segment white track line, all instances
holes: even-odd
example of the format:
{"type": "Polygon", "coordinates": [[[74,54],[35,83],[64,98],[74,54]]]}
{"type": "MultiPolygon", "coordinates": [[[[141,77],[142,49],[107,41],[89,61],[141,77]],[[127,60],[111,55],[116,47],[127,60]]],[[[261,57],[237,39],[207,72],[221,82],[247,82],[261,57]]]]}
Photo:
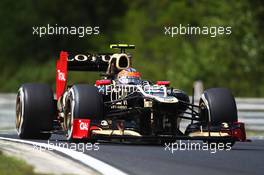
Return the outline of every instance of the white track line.
{"type": "Polygon", "coordinates": [[[55,150],[64,154],[74,159],[79,161],[88,166],[91,168],[95,169],[95,170],[104,175],[126,175],[128,174],[106,163],[92,157],[86,154],[65,148],[57,147],[59,146],[49,145],[50,144],[36,142],[18,139],[0,137],[1,140],[3,140],[21,143],[27,144],[34,145],[44,148],[49,148],[55,150]]]}

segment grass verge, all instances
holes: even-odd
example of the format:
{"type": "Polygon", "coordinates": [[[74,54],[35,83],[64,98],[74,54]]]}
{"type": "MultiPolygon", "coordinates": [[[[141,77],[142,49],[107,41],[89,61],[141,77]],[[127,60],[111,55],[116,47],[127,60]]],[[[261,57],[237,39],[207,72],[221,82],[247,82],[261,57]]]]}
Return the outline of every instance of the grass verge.
{"type": "Polygon", "coordinates": [[[248,136],[253,136],[251,137],[260,136],[264,136],[264,131],[252,130],[246,130],[247,137],[248,136]]]}
{"type": "Polygon", "coordinates": [[[13,157],[8,156],[4,155],[0,150],[0,174],[3,175],[37,175],[41,175],[39,174],[38,174],[33,171],[33,167],[27,164],[22,160],[17,159],[13,157]]]}

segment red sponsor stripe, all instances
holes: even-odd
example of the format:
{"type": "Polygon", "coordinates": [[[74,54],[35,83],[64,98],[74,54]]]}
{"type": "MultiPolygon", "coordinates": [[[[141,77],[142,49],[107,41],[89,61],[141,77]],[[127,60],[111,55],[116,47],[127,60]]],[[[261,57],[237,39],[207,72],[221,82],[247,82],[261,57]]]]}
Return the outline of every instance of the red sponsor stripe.
{"type": "Polygon", "coordinates": [[[61,51],[59,60],[57,60],[56,65],[56,98],[59,99],[64,92],[66,87],[67,79],[67,67],[68,53],[63,51],[61,51]]]}
{"type": "Polygon", "coordinates": [[[72,137],[75,139],[79,139],[90,138],[90,119],[74,119],[73,124],[73,130],[72,137]]]}

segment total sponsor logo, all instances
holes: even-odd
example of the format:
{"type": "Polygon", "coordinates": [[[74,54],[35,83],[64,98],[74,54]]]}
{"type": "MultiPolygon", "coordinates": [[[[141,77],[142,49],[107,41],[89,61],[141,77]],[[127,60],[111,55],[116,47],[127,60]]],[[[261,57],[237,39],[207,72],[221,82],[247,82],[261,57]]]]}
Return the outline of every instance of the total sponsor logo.
{"type": "Polygon", "coordinates": [[[73,124],[73,138],[80,139],[85,138],[89,138],[90,136],[90,119],[74,119],[73,124]]]}
{"type": "Polygon", "coordinates": [[[56,71],[58,72],[58,79],[62,81],[66,81],[65,74],[66,73],[59,71],[61,70],[56,71]]]}
{"type": "Polygon", "coordinates": [[[89,127],[89,122],[84,122],[81,120],[79,120],[79,124],[80,130],[84,130],[88,131],[89,127]]]}

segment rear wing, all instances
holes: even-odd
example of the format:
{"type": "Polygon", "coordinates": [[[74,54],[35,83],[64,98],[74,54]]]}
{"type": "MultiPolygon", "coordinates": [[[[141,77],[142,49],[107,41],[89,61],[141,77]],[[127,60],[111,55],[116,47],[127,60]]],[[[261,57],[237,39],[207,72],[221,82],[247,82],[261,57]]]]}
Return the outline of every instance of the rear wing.
{"type": "Polygon", "coordinates": [[[107,54],[100,54],[96,55],[90,54],[83,55],[85,54],[79,54],[71,57],[69,55],[67,61],[68,66],[68,70],[73,71],[106,71],[108,67],[109,61],[112,58],[110,57],[114,54],[109,53],[107,54]]]}
{"type": "Polygon", "coordinates": [[[101,71],[106,72],[111,74],[117,70],[118,71],[128,68],[131,64],[131,55],[125,53],[125,49],[134,49],[135,47],[134,45],[122,44],[113,44],[109,46],[112,49],[120,49],[120,53],[116,53],[114,54],[110,53],[102,54],[85,54],[69,55],[69,53],[64,51],[61,51],[60,56],[56,63],[56,99],[59,99],[64,92],[64,91],[66,87],[67,79],[67,75],[68,71],[101,71]]]}
{"type": "Polygon", "coordinates": [[[56,93],[57,99],[62,95],[66,87],[67,77],[68,70],[69,71],[103,71],[103,72],[107,71],[110,59],[113,54],[107,53],[109,54],[100,54],[96,55],[88,54],[80,54],[72,56],[67,52],[63,51],[61,51],[60,56],[56,63],[56,93]]]}
{"type": "MultiPolygon", "coordinates": [[[[68,70],[69,71],[95,71],[108,72],[106,73],[113,72],[111,69],[120,70],[126,69],[126,68],[130,67],[131,63],[131,55],[125,54],[127,53],[117,53],[113,54],[109,53],[105,54],[79,54],[72,56],[69,55],[68,52],[62,51],[60,54],[60,58],[57,60],[56,65],[56,94],[57,100],[63,94],[66,87],[68,70]]],[[[116,48],[120,48],[118,45],[116,48]]]]}

